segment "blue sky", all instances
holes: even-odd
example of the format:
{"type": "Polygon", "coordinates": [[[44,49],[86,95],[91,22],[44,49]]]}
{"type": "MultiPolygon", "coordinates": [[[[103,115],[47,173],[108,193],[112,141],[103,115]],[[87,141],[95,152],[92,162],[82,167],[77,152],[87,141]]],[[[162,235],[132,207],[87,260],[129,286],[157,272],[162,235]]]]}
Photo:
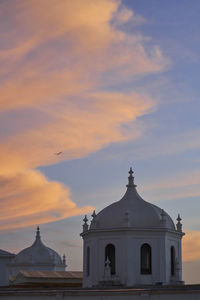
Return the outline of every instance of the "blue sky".
{"type": "Polygon", "coordinates": [[[184,239],[184,279],[188,282],[195,282],[200,273],[199,251],[200,245],[199,201],[200,193],[200,117],[199,86],[200,70],[199,66],[200,58],[199,18],[200,4],[198,0],[185,1],[127,0],[122,1],[101,0],[87,1],[77,0],[72,4],[66,0],[63,5],[55,4],[55,0],[43,1],[40,7],[32,1],[28,4],[23,0],[1,1],[0,26],[0,59],[2,67],[0,74],[1,102],[0,136],[2,145],[1,160],[2,168],[0,182],[2,189],[1,201],[4,216],[0,222],[2,229],[0,233],[1,248],[16,252],[29,245],[33,240],[36,226],[41,224],[41,232],[47,244],[62,254],[66,253],[70,269],[80,269],[82,261],[82,242],[79,236],[81,230],[83,214],[92,212],[93,206],[98,211],[111,203],[120,199],[125,191],[129,167],[133,167],[138,191],[144,199],[164,208],[175,220],[179,212],[182,216],[184,230],[188,233],[184,239]],[[53,154],[58,151],[64,152],[59,157],[53,154]],[[48,2],[49,15],[45,10],[48,2]]]}

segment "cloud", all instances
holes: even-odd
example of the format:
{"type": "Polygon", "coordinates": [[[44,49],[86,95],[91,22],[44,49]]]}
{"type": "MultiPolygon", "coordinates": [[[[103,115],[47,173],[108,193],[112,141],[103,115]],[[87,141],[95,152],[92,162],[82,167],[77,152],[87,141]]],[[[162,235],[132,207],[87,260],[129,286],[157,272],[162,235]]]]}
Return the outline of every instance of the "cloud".
{"type": "MultiPolygon", "coordinates": [[[[51,182],[35,169],[40,166],[57,163],[58,161],[83,157],[113,142],[118,142],[135,138],[141,134],[135,125],[138,118],[156,109],[155,101],[146,95],[130,91],[129,93],[119,92],[119,83],[134,80],[135,76],[143,76],[164,70],[168,67],[169,62],[163,55],[158,46],[147,46],[148,39],[140,34],[129,34],[116,26],[117,21],[124,23],[134,16],[134,12],[124,7],[120,1],[110,0],[82,0],[70,1],[44,0],[40,2],[33,0],[17,0],[13,2],[0,2],[0,42],[2,46],[0,52],[0,86],[1,90],[0,105],[0,113],[4,123],[0,130],[1,143],[0,154],[0,184],[3,192],[0,201],[4,209],[1,220],[1,229],[20,227],[57,220],[73,215],[85,213],[91,208],[78,208],[70,198],[69,188],[56,182],[51,182]],[[53,155],[57,151],[63,151],[61,156],[53,155]]],[[[139,15],[134,17],[139,20],[139,15]]]]}
{"type": "Polygon", "coordinates": [[[84,106],[75,104],[69,102],[67,107],[57,104],[54,114],[54,108],[49,106],[45,113],[48,114],[48,121],[38,127],[36,123],[33,128],[21,129],[19,133],[11,136],[11,138],[7,137],[1,145],[0,154],[1,168],[0,173],[7,174],[15,172],[21,168],[35,168],[42,165],[52,164],[64,159],[70,159],[79,158],[99,149],[111,142],[117,142],[136,137],[140,133],[133,129],[132,123],[138,117],[153,109],[153,105],[152,100],[132,93],[128,95],[117,93],[97,93],[99,94],[88,95],[84,102],[84,106]],[[62,156],[58,157],[52,154],[58,150],[63,152],[62,156]],[[122,124],[127,124],[126,128],[123,128],[122,124]],[[130,128],[127,126],[130,122],[130,128]]]}
{"type": "Polygon", "coordinates": [[[163,199],[164,201],[168,200],[184,198],[189,197],[193,197],[200,196],[199,186],[200,180],[200,174],[199,170],[193,170],[189,171],[185,172],[187,173],[179,172],[172,174],[171,173],[169,178],[167,177],[160,179],[161,178],[156,179],[156,183],[150,182],[142,187],[145,192],[148,191],[148,192],[154,200],[158,200],[163,199]]]}
{"type": "Polygon", "coordinates": [[[191,170],[193,171],[188,171],[185,173],[181,172],[181,173],[174,174],[170,174],[170,178],[165,178],[161,180],[157,181],[158,182],[154,185],[150,184],[149,186],[147,185],[146,184],[145,189],[156,189],[156,188],[160,189],[164,189],[170,186],[170,188],[183,187],[191,185],[199,185],[200,183],[200,171],[198,170],[191,170]]]}
{"type": "MultiPolygon", "coordinates": [[[[0,82],[1,92],[0,108],[1,110],[44,103],[56,101],[61,97],[75,95],[80,98],[80,94],[86,90],[96,88],[98,84],[107,86],[108,82],[128,81],[132,76],[160,71],[164,69],[168,63],[157,46],[148,49],[145,45],[146,40],[142,35],[136,34],[130,35],[115,28],[110,22],[114,16],[117,20],[125,8],[120,9],[120,2],[110,0],[94,1],[89,0],[65,1],[45,0],[39,4],[34,0],[28,2],[21,0],[11,4],[4,5],[10,13],[9,20],[15,29],[9,27],[7,35],[4,39],[4,48],[0,53],[1,72],[4,72],[4,79],[0,82]]],[[[7,18],[3,17],[0,28],[5,28],[7,18]]],[[[133,13],[126,8],[126,13],[133,13]]]]}
{"type": "Polygon", "coordinates": [[[200,260],[200,250],[199,252],[200,246],[200,232],[198,231],[186,231],[186,234],[183,239],[183,261],[186,262],[191,262],[196,260],[200,260]]]}
{"type": "Polygon", "coordinates": [[[145,18],[140,15],[136,14],[134,11],[127,8],[123,5],[122,4],[120,8],[115,14],[115,25],[117,26],[125,24],[128,22],[133,25],[136,26],[143,24],[146,22],[145,18]]]}
{"type": "Polygon", "coordinates": [[[27,170],[20,173],[17,173],[11,176],[0,176],[0,183],[1,193],[0,200],[1,206],[0,227],[0,231],[16,228],[18,228],[55,221],[75,215],[83,214],[89,212],[94,208],[90,207],[77,207],[75,203],[70,198],[70,190],[58,182],[53,182],[49,181],[39,172],[35,170],[27,170]]]}

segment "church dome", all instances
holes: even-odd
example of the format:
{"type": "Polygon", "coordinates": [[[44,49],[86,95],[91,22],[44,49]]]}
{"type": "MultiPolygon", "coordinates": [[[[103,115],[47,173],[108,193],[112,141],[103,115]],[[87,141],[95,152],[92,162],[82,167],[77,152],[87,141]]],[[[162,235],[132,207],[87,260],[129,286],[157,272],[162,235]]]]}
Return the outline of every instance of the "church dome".
{"type": "Polygon", "coordinates": [[[59,256],[57,252],[50,248],[44,245],[42,241],[41,240],[39,226],[37,229],[36,238],[34,242],[31,247],[26,248],[18,253],[14,259],[12,263],[13,264],[27,264],[36,265],[40,264],[51,265],[62,265],[63,263],[60,256],[59,256]]]}
{"type": "Polygon", "coordinates": [[[137,194],[136,186],[134,183],[133,171],[130,168],[129,174],[130,174],[126,192],[122,199],[108,206],[101,211],[97,215],[93,212],[93,219],[91,223],[90,229],[112,229],[124,227],[131,227],[137,229],[147,229],[166,228],[171,230],[175,230],[175,226],[171,218],[165,211],[158,207],[142,199],[138,193],[137,194]]]}

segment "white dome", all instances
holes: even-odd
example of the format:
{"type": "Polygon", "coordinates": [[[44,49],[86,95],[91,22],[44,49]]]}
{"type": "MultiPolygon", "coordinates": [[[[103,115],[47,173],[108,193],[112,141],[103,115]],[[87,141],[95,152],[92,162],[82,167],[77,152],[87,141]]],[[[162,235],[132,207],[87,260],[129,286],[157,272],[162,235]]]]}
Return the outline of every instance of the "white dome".
{"type": "Polygon", "coordinates": [[[18,253],[12,262],[12,264],[24,264],[28,265],[29,264],[34,265],[40,264],[57,265],[61,265],[63,264],[61,258],[58,254],[57,252],[52,249],[45,246],[41,240],[40,235],[39,227],[38,226],[37,231],[36,238],[32,246],[26,248],[18,253]]]}
{"type": "Polygon", "coordinates": [[[102,229],[113,228],[130,227],[138,229],[145,229],[166,228],[172,230],[176,230],[173,222],[169,215],[163,210],[156,206],[143,200],[137,192],[136,187],[134,183],[134,179],[132,169],[130,169],[129,183],[128,183],[126,192],[122,199],[108,206],[101,211],[96,215],[94,215],[90,228],[91,229],[102,229]]]}

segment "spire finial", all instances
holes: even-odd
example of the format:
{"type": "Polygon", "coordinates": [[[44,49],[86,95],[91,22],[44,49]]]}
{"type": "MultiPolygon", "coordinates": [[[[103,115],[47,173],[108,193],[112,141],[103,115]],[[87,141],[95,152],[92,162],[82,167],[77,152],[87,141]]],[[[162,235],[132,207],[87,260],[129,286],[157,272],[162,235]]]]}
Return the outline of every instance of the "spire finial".
{"type": "Polygon", "coordinates": [[[178,216],[177,221],[180,222],[182,220],[180,216],[180,214],[178,214],[178,216]]]}
{"type": "Polygon", "coordinates": [[[163,224],[165,227],[166,223],[166,214],[163,208],[161,211],[161,215],[160,213],[161,217],[162,226],[163,224]]]}
{"type": "Polygon", "coordinates": [[[182,225],[181,220],[182,220],[180,216],[180,214],[178,214],[178,216],[177,221],[178,221],[176,225],[177,229],[177,231],[182,232],[182,225]]]}
{"type": "Polygon", "coordinates": [[[110,279],[111,275],[111,266],[110,265],[111,263],[108,256],[107,257],[105,261],[105,266],[104,273],[105,279],[108,279],[106,280],[110,279]]]}
{"type": "Polygon", "coordinates": [[[65,266],[66,262],[66,257],[64,253],[63,258],[63,263],[65,266]]]}
{"type": "Polygon", "coordinates": [[[92,215],[91,215],[93,218],[94,220],[96,216],[96,214],[95,210],[94,210],[92,215]]]}
{"type": "Polygon", "coordinates": [[[131,177],[134,172],[132,171],[132,167],[130,167],[130,170],[129,173],[131,177]]]}
{"type": "Polygon", "coordinates": [[[83,229],[83,232],[88,230],[89,225],[88,225],[87,221],[88,223],[87,215],[85,215],[84,220],[83,218],[84,224],[82,225],[83,229]]]}
{"type": "Polygon", "coordinates": [[[37,226],[36,237],[38,239],[40,239],[40,230],[39,226],[37,226]]]}
{"type": "Polygon", "coordinates": [[[129,174],[130,174],[128,178],[128,183],[127,187],[136,187],[135,183],[134,185],[134,180],[133,173],[134,173],[132,169],[132,167],[130,167],[129,174]]]}

